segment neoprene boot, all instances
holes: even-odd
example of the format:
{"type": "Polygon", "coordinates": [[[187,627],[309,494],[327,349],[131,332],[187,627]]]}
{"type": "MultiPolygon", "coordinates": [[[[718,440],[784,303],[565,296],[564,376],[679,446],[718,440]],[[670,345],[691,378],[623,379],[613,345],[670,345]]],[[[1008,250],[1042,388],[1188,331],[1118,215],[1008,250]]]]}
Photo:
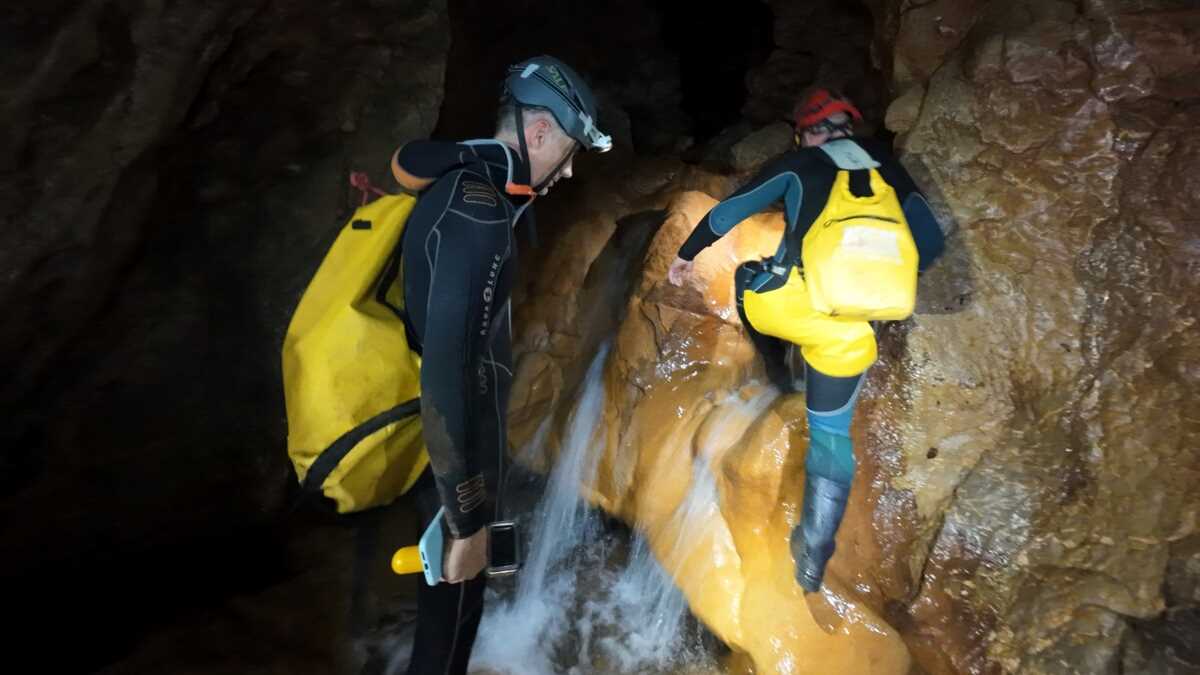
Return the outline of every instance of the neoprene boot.
{"type": "Polygon", "coordinates": [[[791,535],[791,548],[796,567],[795,572],[797,581],[806,592],[817,592],[820,588],[827,563],[835,551],[835,535],[843,517],[849,494],[849,486],[809,473],[806,477],[801,523],[794,528],[791,535]]]}
{"type": "Polygon", "coordinates": [[[817,592],[820,588],[826,566],[835,549],[835,536],[844,514],[851,486],[809,473],[806,477],[801,523],[792,530],[790,541],[797,583],[807,592],[817,592]]]}

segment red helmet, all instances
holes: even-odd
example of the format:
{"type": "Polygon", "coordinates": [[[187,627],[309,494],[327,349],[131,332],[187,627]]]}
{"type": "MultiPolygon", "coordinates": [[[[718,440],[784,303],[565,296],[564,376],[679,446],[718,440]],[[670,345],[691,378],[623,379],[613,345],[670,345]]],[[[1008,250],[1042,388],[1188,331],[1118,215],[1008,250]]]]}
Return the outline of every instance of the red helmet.
{"type": "Polygon", "coordinates": [[[819,88],[814,90],[805,98],[799,101],[794,111],[794,116],[797,129],[801,130],[818,125],[833,115],[841,112],[848,113],[854,121],[861,121],[863,117],[859,110],[850,102],[848,98],[824,88],[819,88]]]}

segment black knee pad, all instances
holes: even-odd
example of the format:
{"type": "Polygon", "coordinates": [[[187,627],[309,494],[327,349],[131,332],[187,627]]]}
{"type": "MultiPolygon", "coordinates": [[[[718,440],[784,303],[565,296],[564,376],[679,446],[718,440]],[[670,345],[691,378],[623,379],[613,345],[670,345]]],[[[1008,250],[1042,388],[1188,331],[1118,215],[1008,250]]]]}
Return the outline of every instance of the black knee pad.
{"type": "Polygon", "coordinates": [[[856,398],[865,373],[849,377],[834,377],[821,373],[811,366],[807,364],[805,377],[807,384],[807,396],[806,403],[809,410],[817,412],[831,412],[841,409],[856,398]]]}

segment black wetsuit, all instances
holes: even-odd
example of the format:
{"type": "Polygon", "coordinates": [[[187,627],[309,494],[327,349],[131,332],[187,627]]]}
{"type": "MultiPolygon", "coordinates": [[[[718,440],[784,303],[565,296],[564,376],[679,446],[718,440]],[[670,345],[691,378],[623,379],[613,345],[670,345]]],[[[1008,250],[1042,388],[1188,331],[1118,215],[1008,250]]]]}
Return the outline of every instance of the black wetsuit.
{"type": "MultiPolygon", "coordinates": [[[[498,145],[468,145],[423,141],[407,144],[396,159],[399,165],[414,176],[439,178],[422,193],[406,224],[402,251],[405,304],[410,325],[422,354],[421,379],[422,423],[432,467],[414,489],[423,528],[443,505],[451,536],[466,538],[494,519],[493,498],[506,444],[505,414],[512,375],[510,298],[517,249],[512,226],[528,198],[506,195],[509,156],[518,163],[516,151],[507,155],[498,145]]],[[[430,587],[420,582],[418,625],[409,675],[465,673],[481,612],[485,577],[481,574],[474,581],[430,587]]],[[[516,174],[528,173],[518,165],[516,174]]]]}

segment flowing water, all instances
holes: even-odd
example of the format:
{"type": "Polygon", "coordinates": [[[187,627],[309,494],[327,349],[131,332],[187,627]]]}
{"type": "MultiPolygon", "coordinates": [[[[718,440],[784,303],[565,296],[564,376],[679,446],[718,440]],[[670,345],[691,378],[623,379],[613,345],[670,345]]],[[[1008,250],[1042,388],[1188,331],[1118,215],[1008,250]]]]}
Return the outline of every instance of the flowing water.
{"type": "Polygon", "coordinates": [[[690,614],[683,596],[655,560],[643,538],[606,522],[604,516],[579,499],[579,485],[591,482],[604,451],[603,436],[599,431],[605,397],[602,376],[607,351],[605,347],[594,358],[567,427],[559,459],[533,512],[520,525],[528,533],[525,566],[511,583],[492,583],[472,660],[472,672],[514,675],[696,673],[720,673],[714,654],[716,644],[690,614]]]}
{"type": "MultiPolygon", "coordinates": [[[[474,675],[714,675],[725,672],[719,661],[727,649],[692,616],[683,595],[657,561],[643,536],[613,521],[580,498],[580,486],[592,483],[605,450],[601,428],[605,398],[603,372],[608,352],[606,344],[592,361],[562,436],[563,442],[551,475],[542,478],[514,467],[506,484],[507,514],[516,519],[524,540],[524,566],[516,576],[489,581],[484,614],[472,656],[470,672],[474,675]]],[[[671,544],[673,556],[686,557],[689,547],[720,521],[717,484],[709,465],[756,421],[779,393],[770,387],[750,386],[748,396],[734,391],[717,404],[695,459],[690,489],[674,512],[672,527],[679,534],[671,544]]],[[[412,625],[399,634],[393,633],[383,649],[392,656],[382,673],[402,674],[411,647],[412,625]]],[[[549,433],[549,419],[525,451],[536,457],[549,433]]]]}

